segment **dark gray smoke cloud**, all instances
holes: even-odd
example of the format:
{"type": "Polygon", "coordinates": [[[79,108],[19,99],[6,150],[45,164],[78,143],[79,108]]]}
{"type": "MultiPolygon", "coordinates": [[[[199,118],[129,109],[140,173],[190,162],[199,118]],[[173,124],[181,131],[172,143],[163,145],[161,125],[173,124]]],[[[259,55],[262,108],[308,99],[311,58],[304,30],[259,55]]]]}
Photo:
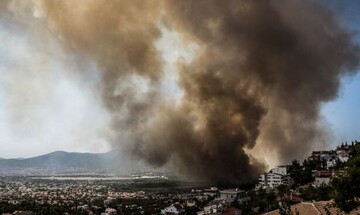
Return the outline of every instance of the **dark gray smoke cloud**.
{"type": "Polygon", "coordinates": [[[51,27],[58,33],[70,49],[95,60],[102,74],[101,91],[106,108],[113,114],[114,144],[122,144],[129,151],[154,165],[163,165],[170,162],[182,173],[196,179],[219,183],[242,183],[248,181],[265,169],[264,165],[248,155],[244,150],[253,148],[260,139],[263,147],[274,149],[282,162],[304,156],[323,135],[322,129],[318,127],[319,109],[322,103],[334,99],[338,92],[340,76],[353,73],[358,65],[359,49],[352,41],[352,34],[339,23],[329,11],[308,1],[244,1],[234,0],[220,1],[216,0],[196,1],[192,0],[170,1],[117,1],[105,2],[90,1],[45,1],[39,2],[51,27]],[[163,97],[159,89],[159,83],[163,77],[162,60],[154,44],[162,35],[158,23],[160,19],[166,20],[167,26],[179,32],[187,41],[196,43],[200,47],[197,57],[189,64],[179,63],[179,87],[185,92],[179,104],[173,104],[163,97]],[[139,96],[139,87],[127,87],[133,78],[148,81],[149,88],[139,96]]]}
{"type": "MultiPolygon", "coordinates": [[[[319,6],[306,1],[224,1],[192,1],[188,0],[169,4],[169,14],[172,14],[176,25],[182,31],[189,35],[189,40],[197,40],[203,46],[203,51],[198,59],[189,66],[185,66],[181,74],[181,85],[186,91],[187,99],[201,105],[200,109],[209,111],[204,118],[218,121],[218,128],[228,125],[226,137],[231,137],[233,129],[240,129],[239,136],[234,139],[238,147],[253,147],[260,131],[263,147],[274,148],[277,152],[281,161],[285,162],[295,158],[302,158],[321,139],[324,134],[317,124],[319,117],[319,109],[322,103],[336,98],[339,86],[339,79],[342,75],[353,73],[359,62],[359,48],[351,42],[351,33],[341,26],[330,12],[319,6]],[[237,125],[230,125],[232,116],[241,115],[241,122],[237,125]],[[213,106],[219,110],[210,111],[213,106]]],[[[222,142],[223,137],[216,135],[215,142],[220,148],[227,144],[222,142]]],[[[237,168],[234,164],[227,172],[237,168]]]]}

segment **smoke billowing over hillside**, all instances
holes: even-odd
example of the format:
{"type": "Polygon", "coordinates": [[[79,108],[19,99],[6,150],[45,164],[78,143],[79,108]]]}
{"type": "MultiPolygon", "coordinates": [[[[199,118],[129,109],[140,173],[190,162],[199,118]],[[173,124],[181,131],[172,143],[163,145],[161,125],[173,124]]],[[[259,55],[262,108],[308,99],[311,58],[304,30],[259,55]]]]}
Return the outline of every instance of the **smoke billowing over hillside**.
{"type": "MultiPolygon", "coordinates": [[[[340,24],[329,11],[309,1],[265,1],[235,0],[219,1],[215,0],[199,1],[188,0],[174,1],[157,1],[123,0],[102,2],[93,0],[75,1],[45,1],[35,1],[35,6],[52,31],[58,36],[68,51],[76,53],[95,62],[101,77],[99,91],[104,105],[112,117],[111,126],[113,134],[109,139],[115,147],[120,147],[157,167],[169,163],[181,173],[194,179],[220,183],[243,183],[253,178],[267,166],[245,152],[256,146],[276,151],[277,159],[284,162],[301,157],[309,152],[315,143],[326,139],[325,132],[318,125],[321,104],[336,98],[341,76],[353,74],[359,63],[359,47],[352,42],[352,33],[340,24]],[[191,62],[178,61],[178,86],[183,95],[175,102],[164,94],[161,84],[165,79],[164,60],[155,44],[162,36],[163,28],[178,32],[186,44],[194,43],[199,48],[191,62]]],[[[84,74],[88,71],[78,71],[84,74]]]]}

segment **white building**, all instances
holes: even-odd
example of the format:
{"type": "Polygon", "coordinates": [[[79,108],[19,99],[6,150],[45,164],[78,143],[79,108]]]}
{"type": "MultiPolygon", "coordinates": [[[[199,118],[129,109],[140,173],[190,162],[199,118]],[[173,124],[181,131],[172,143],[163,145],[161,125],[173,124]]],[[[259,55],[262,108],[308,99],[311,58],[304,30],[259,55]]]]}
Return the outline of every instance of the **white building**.
{"type": "Polygon", "coordinates": [[[336,159],[331,159],[333,160],[329,160],[328,159],[326,168],[329,168],[327,169],[334,167],[336,164],[336,159]]]}
{"type": "Polygon", "coordinates": [[[308,160],[312,160],[321,162],[322,167],[328,169],[334,166],[336,162],[336,158],[337,156],[336,151],[332,150],[328,151],[313,151],[311,155],[311,156],[308,157],[308,160]]]}
{"type": "Polygon", "coordinates": [[[288,166],[284,165],[285,166],[278,166],[270,170],[269,173],[265,173],[260,175],[258,180],[258,184],[256,186],[257,189],[262,188],[266,189],[267,188],[273,188],[283,184],[287,184],[288,182],[288,166]]]}
{"type": "Polygon", "coordinates": [[[265,173],[260,175],[258,183],[256,186],[256,188],[273,188],[283,184],[285,184],[285,176],[280,174],[274,173],[265,173]]]}
{"type": "Polygon", "coordinates": [[[224,199],[229,202],[234,202],[236,200],[241,204],[246,202],[250,200],[250,198],[247,194],[246,191],[241,190],[236,188],[237,189],[228,189],[220,191],[220,198],[223,199],[224,199]]]}
{"type": "Polygon", "coordinates": [[[317,187],[329,185],[330,181],[330,177],[315,177],[315,179],[313,183],[315,187],[317,187]]]}
{"type": "Polygon", "coordinates": [[[101,215],[117,215],[117,213],[116,209],[111,208],[107,208],[106,207],[105,212],[101,213],[101,215]]]}
{"type": "Polygon", "coordinates": [[[204,207],[202,211],[197,212],[197,215],[215,214],[219,214],[219,215],[223,212],[229,207],[230,207],[230,203],[223,198],[217,198],[212,201],[206,206],[204,207]]]}
{"type": "Polygon", "coordinates": [[[196,204],[195,200],[187,200],[186,203],[187,208],[188,207],[192,207],[196,206],[196,204]]]}
{"type": "Polygon", "coordinates": [[[272,168],[269,172],[271,173],[283,175],[287,175],[288,173],[288,167],[286,166],[277,166],[279,167],[272,168]]]}
{"type": "Polygon", "coordinates": [[[343,162],[347,162],[349,160],[349,156],[348,155],[344,155],[340,154],[337,156],[340,161],[343,162]]]}
{"type": "Polygon", "coordinates": [[[161,214],[179,214],[184,212],[185,211],[183,206],[177,203],[176,203],[174,204],[173,204],[169,206],[162,210],[161,209],[161,214]]]}
{"type": "Polygon", "coordinates": [[[341,145],[343,146],[339,146],[336,150],[337,158],[342,162],[347,162],[349,158],[351,149],[349,145],[341,145]]]}

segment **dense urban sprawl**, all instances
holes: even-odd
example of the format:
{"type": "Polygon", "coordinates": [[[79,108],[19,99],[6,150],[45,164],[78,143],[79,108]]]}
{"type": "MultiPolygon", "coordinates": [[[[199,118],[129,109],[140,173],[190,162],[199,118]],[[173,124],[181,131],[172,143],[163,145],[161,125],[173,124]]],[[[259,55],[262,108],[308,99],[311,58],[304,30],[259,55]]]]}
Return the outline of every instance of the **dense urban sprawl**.
{"type": "Polygon", "coordinates": [[[349,144],[343,143],[334,150],[322,151],[313,151],[311,155],[302,162],[294,160],[291,164],[274,167],[268,172],[261,174],[256,182],[244,186],[240,189],[232,187],[221,188],[182,182],[164,177],[142,178],[123,180],[115,180],[107,178],[102,178],[66,177],[6,176],[0,177],[0,213],[5,214],[28,215],[37,214],[99,214],[103,215],[120,214],[220,214],[331,214],[359,214],[360,154],[360,143],[356,141],[349,144]]]}

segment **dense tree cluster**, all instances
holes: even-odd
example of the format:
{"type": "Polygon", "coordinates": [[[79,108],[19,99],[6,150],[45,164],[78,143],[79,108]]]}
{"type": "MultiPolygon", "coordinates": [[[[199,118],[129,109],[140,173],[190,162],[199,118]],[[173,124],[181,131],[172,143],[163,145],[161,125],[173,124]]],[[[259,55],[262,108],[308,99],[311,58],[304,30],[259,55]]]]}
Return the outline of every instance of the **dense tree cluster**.
{"type": "Polygon", "coordinates": [[[295,160],[294,160],[291,165],[290,164],[289,171],[290,175],[293,180],[294,184],[294,186],[299,186],[304,185],[310,183],[314,180],[314,177],[312,175],[312,170],[315,169],[316,169],[316,167],[319,163],[319,161],[312,161],[304,160],[303,164],[300,164],[299,161],[295,160]]]}
{"type": "Polygon", "coordinates": [[[359,197],[360,199],[360,142],[354,140],[351,144],[343,143],[338,148],[350,147],[350,159],[346,162],[342,162],[338,159],[333,167],[329,168],[335,171],[336,175],[331,180],[330,186],[319,186],[321,187],[306,186],[315,180],[311,170],[320,170],[324,169],[324,161],[320,159],[318,160],[314,160],[306,159],[301,163],[295,159],[289,167],[289,172],[293,181],[292,188],[298,188],[302,198],[309,201],[313,200],[320,201],[334,199],[334,206],[345,212],[349,212],[358,207],[360,204],[359,197]]]}
{"type": "Polygon", "coordinates": [[[360,146],[360,142],[356,141],[352,143],[352,149],[350,154],[352,158],[347,162],[343,168],[338,171],[337,176],[332,179],[331,184],[333,188],[333,192],[332,196],[334,200],[337,207],[346,212],[349,212],[356,208],[360,205],[360,146]]]}

